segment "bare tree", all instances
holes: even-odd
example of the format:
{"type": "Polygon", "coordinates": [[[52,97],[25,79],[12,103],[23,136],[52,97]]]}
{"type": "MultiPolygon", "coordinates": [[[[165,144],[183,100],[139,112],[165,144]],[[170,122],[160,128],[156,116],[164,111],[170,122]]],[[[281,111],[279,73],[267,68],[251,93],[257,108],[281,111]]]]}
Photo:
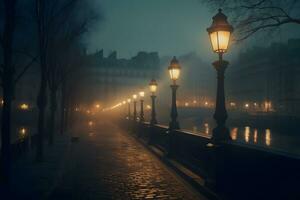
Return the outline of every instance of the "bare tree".
{"type": "Polygon", "coordinates": [[[4,25],[3,34],[1,39],[1,43],[3,47],[3,60],[4,60],[1,71],[2,78],[3,92],[3,101],[4,101],[2,113],[2,125],[1,129],[2,133],[1,137],[2,141],[1,152],[1,182],[8,184],[9,182],[10,169],[11,159],[10,145],[11,123],[11,104],[13,96],[12,89],[13,91],[13,79],[14,69],[12,61],[14,33],[15,29],[16,9],[16,0],[3,0],[2,2],[4,5],[4,25]]]}
{"type": "Polygon", "coordinates": [[[76,0],[54,1],[39,0],[35,0],[36,8],[37,36],[38,34],[38,48],[40,64],[40,86],[38,95],[37,100],[37,104],[39,112],[38,117],[38,138],[36,158],[37,161],[42,161],[44,157],[43,152],[44,146],[43,144],[44,140],[44,136],[45,128],[44,130],[45,122],[45,115],[47,103],[47,74],[49,65],[48,61],[49,43],[51,41],[51,37],[60,27],[61,29],[61,24],[57,24],[56,19],[63,15],[73,5],[76,0]]]}
{"type": "MultiPolygon", "coordinates": [[[[50,123],[52,127],[56,108],[56,93],[61,83],[66,77],[68,70],[64,68],[67,66],[64,59],[65,53],[68,52],[68,47],[75,41],[79,39],[78,37],[84,33],[90,22],[93,13],[89,10],[85,10],[89,5],[88,1],[80,0],[68,0],[56,1],[36,0],[36,16],[38,28],[39,46],[40,64],[41,78],[40,89],[37,102],[39,110],[38,133],[38,137],[37,160],[43,160],[43,146],[45,113],[47,94],[47,85],[49,86],[50,92],[52,113],[50,119],[50,123]]],[[[51,132],[51,139],[53,135],[53,129],[51,132]]]]}
{"type": "Polygon", "coordinates": [[[214,8],[220,7],[226,10],[233,18],[235,24],[236,30],[236,40],[239,41],[244,40],[248,38],[254,34],[261,31],[273,32],[277,30],[284,25],[289,24],[300,25],[300,0],[199,0],[206,3],[214,8]]]}
{"type": "MultiPolygon", "coordinates": [[[[56,29],[51,36],[51,41],[49,45],[49,66],[48,70],[47,77],[50,93],[50,99],[49,144],[53,144],[54,133],[55,129],[55,115],[57,108],[57,94],[59,87],[65,87],[67,79],[71,73],[75,73],[80,66],[83,61],[81,55],[81,50],[80,40],[83,35],[93,23],[97,19],[99,19],[99,14],[97,15],[92,12],[86,7],[83,5],[84,1],[80,0],[74,0],[69,8],[60,16],[55,19],[55,23],[60,25],[59,29],[56,29]]],[[[66,94],[62,94],[62,98],[64,98],[66,94]]],[[[63,92],[66,89],[62,88],[63,92]]],[[[61,106],[64,108],[66,106],[61,106]]],[[[64,116],[61,118],[64,119],[64,116]]]]}
{"type": "MultiPolygon", "coordinates": [[[[71,74],[78,72],[78,68],[82,67],[83,59],[81,53],[81,48],[77,46],[76,41],[68,41],[72,43],[68,44],[67,40],[62,40],[57,46],[56,50],[53,54],[53,59],[49,63],[49,69],[47,75],[50,94],[50,107],[49,130],[49,145],[53,144],[55,128],[55,119],[57,108],[58,103],[57,102],[57,94],[60,87],[65,94],[65,86],[68,79],[71,74]],[[60,55],[54,55],[58,53],[60,55]]],[[[62,113],[65,107],[64,104],[62,107],[62,113]]],[[[63,93],[61,98],[65,98],[63,93]]],[[[63,122],[64,117],[62,117],[63,122]]]]}
{"type": "Polygon", "coordinates": [[[37,62],[37,56],[32,55],[30,49],[25,50],[25,46],[33,42],[31,38],[22,25],[25,25],[20,19],[26,16],[21,15],[20,8],[25,5],[16,0],[1,0],[1,7],[4,13],[3,18],[3,24],[2,33],[0,39],[1,50],[3,61],[0,67],[0,83],[3,93],[3,105],[1,123],[1,156],[0,176],[2,181],[8,184],[10,175],[11,155],[10,149],[11,141],[11,115],[12,103],[14,99],[15,89],[16,84],[32,65],[37,62]],[[27,37],[25,42],[20,42],[21,39],[15,32],[22,30],[22,36],[27,37]]]}

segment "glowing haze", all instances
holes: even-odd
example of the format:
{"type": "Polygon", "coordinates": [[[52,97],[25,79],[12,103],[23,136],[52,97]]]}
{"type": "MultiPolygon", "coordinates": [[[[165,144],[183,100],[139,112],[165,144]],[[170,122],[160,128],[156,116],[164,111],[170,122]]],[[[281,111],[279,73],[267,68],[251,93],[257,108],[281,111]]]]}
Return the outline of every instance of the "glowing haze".
{"type": "Polygon", "coordinates": [[[129,57],[133,56],[139,51],[158,51],[162,56],[169,55],[180,55],[188,52],[195,51],[200,54],[206,56],[211,55],[210,46],[208,35],[205,29],[211,24],[211,18],[214,13],[209,13],[209,10],[196,0],[190,0],[188,1],[180,0],[102,0],[101,5],[105,19],[99,27],[89,35],[88,40],[89,45],[88,50],[92,52],[98,49],[104,49],[106,53],[112,50],[117,50],[119,57],[129,57]]]}

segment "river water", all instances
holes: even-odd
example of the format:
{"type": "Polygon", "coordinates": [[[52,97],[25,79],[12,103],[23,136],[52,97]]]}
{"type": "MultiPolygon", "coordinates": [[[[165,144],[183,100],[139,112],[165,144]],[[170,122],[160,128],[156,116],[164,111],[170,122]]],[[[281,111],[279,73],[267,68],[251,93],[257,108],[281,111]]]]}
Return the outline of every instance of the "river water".
{"type": "MultiPolygon", "coordinates": [[[[244,123],[240,123],[237,125],[231,122],[235,120],[230,119],[230,111],[227,126],[229,128],[231,137],[234,142],[241,143],[248,145],[258,146],[264,148],[295,155],[300,156],[300,135],[298,130],[294,128],[289,129],[285,128],[284,129],[280,129],[276,127],[268,125],[259,125],[244,123]]],[[[216,126],[214,121],[212,117],[213,115],[213,110],[205,111],[183,110],[178,109],[178,113],[179,115],[178,120],[180,124],[180,128],[184,130],[192,132],[200,135],[211,136],[213,128],[216,126]]],[[[168,125],[169,119],[169,114],[159,115],[159,123],[166,125],[168,125]]]]}

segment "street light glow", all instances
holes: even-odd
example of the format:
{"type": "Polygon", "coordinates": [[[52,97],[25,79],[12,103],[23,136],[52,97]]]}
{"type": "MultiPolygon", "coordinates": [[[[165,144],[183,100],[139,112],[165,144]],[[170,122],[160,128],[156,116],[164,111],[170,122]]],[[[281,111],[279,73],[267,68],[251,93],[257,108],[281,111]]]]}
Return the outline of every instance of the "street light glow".
{"type": "Polygon", "coordinates": [[[175,84],[176,84],[176,80],[178,80],[180,75],[181,66],[180,66],[178,61],[175,56],[174,56],[170,63],[170,66],[168,67],[169,73],[171,79],[174,83],[175,84]]]}
{"type": "Polygon", "coordinates": [[[139,93],[140,97],[144,97],[145,96],[145,92],[144,91],[140,91],[139,93]]]}
{"type": "Polygon", "coordinates": [[[233,32],[233,28],[227,21],[227,16],[222,13],[222,9],[219,9],[219,11],[213,18],[213,20],[212,24],[207,30],[209,34],[212,46],[214,52],[219,53],[224,53],[227,51],[230,39],[231,33],[233,32]]]}
{"type": "Polygon", "coordinates": [[[157,90],[157,83],[155,79],[152,79],[149,84],[149,88],[151,93],[154,94],[155,94],[155,93],[157,90]]]}

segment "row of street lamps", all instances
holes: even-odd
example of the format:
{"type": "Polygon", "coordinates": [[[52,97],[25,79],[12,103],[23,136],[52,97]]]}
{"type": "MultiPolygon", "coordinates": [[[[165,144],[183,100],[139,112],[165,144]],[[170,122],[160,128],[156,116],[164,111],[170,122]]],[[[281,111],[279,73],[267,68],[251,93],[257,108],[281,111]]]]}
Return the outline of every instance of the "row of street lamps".
{"type": "MultiPolygon", "coordinates": [[[[217,142],[226,140],[231,139],[230,136],[229,131],[225,124],[227,117],[227,112],[225,104],[224,76],[227,67],[230,62],[223,60],[223,54],[226,53],[228,48],[231,34],[233,31],[233,27],[228,23],[226,15],[223,14],[220,8],[218,12],[212,19],[213,19],[212,25],[207,29],[210,39],[212,46],[213,51],[218,54],[219,58],[218,60],[212,63],[217,72],[217,90],[215,111],[213,116],[216,122],[217,126],[213,130],[212,140],[217,142]]],[[[176,93],[179,86],[176,82],[179,78],[181,69],[179,62],[174,56],[168,68],[169,73],[172,83],[170,86],[172,91],[172,96],[171,115],[170,113],[171,120],[169,124],[169,130],[180,129],[179,123],[177,120],[178,115],[176,101],[176,93]]],[[[151,119],[150,121],[151,125],[157,124],[155,106],[155,101],[156,97],[155,93],[157,89],[157,83],[153,78],[150,82],[149,87],[151,93],[152,105],[151,119]]],[[[143,122],[144,118],[143,106],[144,98],[145,93],[142,91],[139,93],[141,106],[140,113],[140,121],[143,122]]],[[[133,118],[136,122],[137,118],[136,106],[138,95],[134,94],[133,99],[134,107],[133,118]]],[[[128,107],[128,115],[130,118],[130,105],[131,99],[127,99],[128,107]]]]}

